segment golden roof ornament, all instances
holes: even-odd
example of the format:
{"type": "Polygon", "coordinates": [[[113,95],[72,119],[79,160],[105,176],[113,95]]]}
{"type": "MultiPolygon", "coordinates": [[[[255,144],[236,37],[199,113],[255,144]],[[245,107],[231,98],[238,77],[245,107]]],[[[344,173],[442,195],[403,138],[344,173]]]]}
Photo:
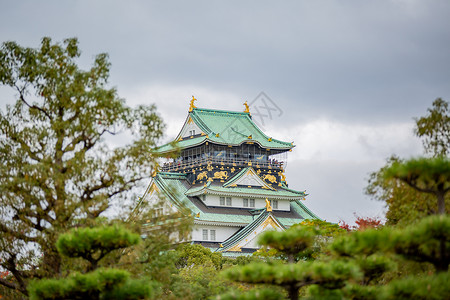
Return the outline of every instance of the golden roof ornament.
{"type": "Polygon", "coordinates": [[[151,176],[152,178],[156,177],[158,171],[157,168],[155,168],[152,173],[151,176]]]}
{"type": "Polygon", "coordinates": [[[267,197],[265,200],[266,204],[265,208],[266,206],[266,211],[271,212],[272,210],[272,206],[271,206],[269,201],[267,197]]]}
{"type": "Polygon", "coordinates": [[[194,105],[194,101],[198,100],[193,96],[192,97],[192,98],[190,102],[189,112],[190,112],[195,108],[197,107],[194,105]]]}
{"type": "Polygon", "coordinates": [[[246,100],[245,103],[242,104],[246,107],[245,108],[244,113],[249,113],[250,115],[249,106],[247,102],[246,100]]]}

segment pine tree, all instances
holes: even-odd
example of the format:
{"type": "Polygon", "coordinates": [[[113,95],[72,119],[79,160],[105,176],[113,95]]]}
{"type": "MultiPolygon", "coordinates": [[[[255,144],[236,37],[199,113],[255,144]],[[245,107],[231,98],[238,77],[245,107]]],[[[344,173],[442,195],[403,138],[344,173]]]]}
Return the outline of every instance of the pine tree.
{"type": "MultiPolygon", "coordinates": [[[[224,271],[225,275],[231,280],[255,284],[263,284],[281,287],[285,289],[289,299],[298,299],[300,288],[313,285],[319,285],[330,291],[342,288],[349,279],[356,279],[361,277],[361,274],[355,265],[351,263],[343,262],[335,260],[331,261],[298,260],[297,263],[295,258],[304,257],[306,253],[310,252],[315,243],[316,233],[306,226],[294,226],[285,231],[281,232],[270,231],[263,234],[259,240],[260,244],[272,247],[283,253],[289,258],[288,263],[281,261],[270,261],[269,263],[255,262],[243,266],[231,268],[224,271]]],[[[246,299],[246,295],[241,299],[246,299]]]]}
{"type": "Polygon", "coordinates": [[[72,258],[82,258],[88,262],[87,266],[83,272],[71,272],[66,278],[54,279],[44,279],[32,282],[28,288],[31,300],[61,299],[146,299],[153,295],[153,290],[154,284],[147,280],[140,280],[130,279],[130,273],[124,270],[109,268],[99,268],[98,264],[107,255],[115,250],[127,248],[140,242],[140,236],[133,233],[120,226],[116,225],[114,226],[108,226],[89,228],[78,228],[60,236],[57,242],[56,246],[60,254],[72,258]]]}

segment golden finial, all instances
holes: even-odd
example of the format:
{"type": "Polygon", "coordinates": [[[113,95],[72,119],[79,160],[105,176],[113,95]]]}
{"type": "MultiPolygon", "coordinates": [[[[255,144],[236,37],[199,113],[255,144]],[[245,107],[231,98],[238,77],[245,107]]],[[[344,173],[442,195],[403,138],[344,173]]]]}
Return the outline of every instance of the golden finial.
{"type": "Polygon", "coordinates": [[[152,173],[151,176],[152,177],[156,177],[158,171],[157,168],[155,168],[152,173]]]}
{"type": "Polygon", "coordinates": [[[189,112],[190,112],[195,108],[197,107],[194,105],[194,101],[198,100],[193,96],[192,97],[192,98],[190,102],[189,112]]]}
{"type": "Polygon", "coordinates": [[[271,212],[272,210],[272,206],[271,206],[269,201],[267,197],[265,200],[266,204],[265,208],[266,206],[266,211],[271,212]]]}
{"type": "Polygon", "coordinates": [[[248,102],[247,104],[247,100],[246,102],[242,104],[245,106],[245,110],[244,111],[245,113],[249,113],[250,114],[248,102]]]}

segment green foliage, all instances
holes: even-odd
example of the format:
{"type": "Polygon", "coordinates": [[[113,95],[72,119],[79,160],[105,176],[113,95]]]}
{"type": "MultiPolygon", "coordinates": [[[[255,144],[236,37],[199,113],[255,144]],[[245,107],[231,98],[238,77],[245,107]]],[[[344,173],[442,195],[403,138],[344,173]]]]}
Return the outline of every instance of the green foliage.
{"type": "Polygon", "coordinates": [[[87,273],[72,272],[68,277],[57,279],[43,279],[38,281],[34,281],[28,288],[31,299],[146,299],[153,295],[153,290],[156,286],[153,282],[146,280],[134,280],[130,279],[130,273],[125,270],[97,268],[97,263],[106,255],[115,250],[125,248],[140,242],[140,237],[121,226],[117,225],[92,228],[76,228],[67,233],[60,236],[57,242],[57,249],[63,255],[70,257],[80,257],[88,260],[91,264],[87,273]]]}
{"type": "Polygon", "coordinates": [[[341,290],[339,289],[328,289],[323,287],[319,285],[313,285],[308,287],[306,293],[306,297],[303,298],[306,299],[312,299],[316,300],[320,299],[327,300],[339,300],[343,299],[343,294],[341,290]]]}
{"type": "MultiPolygon", "coordinates": [[[[428,215],[436,214],[436,212],[445,213],[449,212],[450,199],[449,195],[440,196],[439,205],[435,200],[436,195],[424,193],[420,190],[425,188],[422,178],[418,181],[417,174],[412,174],[411,180],[403,176],[408,175],[409,171],[403,168],[403,170],[396,170],[404,174],[394,173],[390,175],[402,175],[404,181],[399,180],[397,176],[385,176],[387,170],[391,168],[393,164],[398,164],[403,161],[396,157],[391,157],[384,167],[370,175],[368,185],[365,193],[372,196],[376,199],[385,202],[388,209],[386,215],[387,225],[394,225],[398,224],[402,226],[413,223],[428,215]],[[412,188],[407,184],[409,184],[417,187],[412,188]]],[[[448,103],[439,98],[433,102],[433,107],[428,109],[429,115],[416,119],[416,126],[415,133],[418,137],[423,138],[423,143],[426,153],[430,154],[435,157],[448,157],[450,141],[450,122],[449,107],[448,103]]],[[[437,164],[429,170],[425,170],[426,166],[417,161],[418,165],[418,171],[425,171],[424,176],[429,178],[432,172],[438,171],[438,161],[433,161],[437,164]]],[[[444,173],[448,178],[448,166],[444,173]]],[[[439,179],[434,178],[435,183],[438,183],[439,179]]],[[[433,164],[431,160],[429,163],[433,164]]]]}
{"type": "Polygon", "coordinates": [[[48,279],[32,282],[29,287],[30,299],[34,300],[55,299],[141,299],[148,298],[151,294],[151,287],[148,282],[128,279],[130,275],[127,271],[114,269],[104,269],[100,268],[95,271],[86,274],[76,273],[72,274],[68,277],[63,279],[48,279]]]}
{"type": "Polygon", "coordinates": [[[409,160],[403,163],[395,162],[389,168],[385,170],[384,177],[388,179],[391,178],[396,178],[406,183],[413,188],[421,192],[435,195],[437,199],[438,212],[441,214],[446,214],[445,203],[445,194],[450,191],[450,159],[441,157],[431,159],[423,158],[409,160]]]}
{"type": "Polygon", "coordinates": [[[426,192],[429,190],[437,190],[441,184],[445,190],[450,188],[450,162],[449,158],[439,157],[434,159],[424,158],[412,159],[405,162],[394,162],[391,167],[385,171],[385,176],[388,178],[397,178],[404,181],[408,184],[418,186],[419,191],[426,192]]]}
{"type": "Polygon", "coordinates": [[[98,262],[107,254],[111,251],[135,245],[141,241],[140,236],[131,232],[123,227],[118,225],[111,226],[106,226],[90,228],[77,228],[73,229],[68,233],[60,235],[56,244],[59,253],[68,257],[80,257],[88,260],[91,264],[91,269],[95,269],[98,262]]]}
{"type": "Polygon", "coordinates": [[[365,257],[362,256],[355,259],[355,263],[356,263],[363,274],[364,274],[363,279],[361,282],[362,285],[368,285],[372,283],[376,283],[386,272],[396,269],[396,265],[392,258],[387,256],[384,256],[380,254],[376,254],[365,257]]]}
{"type": "Polygon", "coordinates": [[[80,52],[77,39],[67,39],[61,44],[52,42],[50,38],[44,38],[38,49],[22,47],[14,42],[3,43],[0,50],[0,85],[12,88],[17,94],[16,104],[7,106],[5,111],[0,112],[0,210],[0,254],[2,268],[9,270],[15,279],[12,284],[0,279],[0,284],[26,294],[27,281],[32,278],[57,276],[63,270],[62,259],[55,246],[58,235],[79,224],[95,226],[98,218],[114,201],[123,203],[124,197],[139,183],[150,176],[155,164],[154,157],[148,152],[156,143],[162,134],[163,125],[153,106],[126,107],[123,99],[118,97],[116,89],[108,87],[110,63],[106,54],[99,54],[90,69],[82,70],[76,65],[80,52]],[[108,146],[104,137],[119,134],[128,131],[131,135],[130,143],[114,148],[108,146]]]}
{"type": "Polygon", "coordinates": [[[284,232],[272,232],[261,235],[259,243],[265,246],[254,253],[252,256],[267,259],[286,259],[292,262],[296,261],[317,259],[320,256],[326,254],[326,246],[330,240],[347,233],[347,231],[336,224],[320,220],[306,220],[298,224],[296,224],[284,232]]]}
{"type": "Polygon", "coordinates": [[[397,230],[389,246],[394,252],[410,260],[413,260],[419,262],[428,262],[433,264],[438,271],[447,271],[450,260],[450,217],[447,215],[443,216],[432,216],[424,219],[416,225],[407,227],[403,230],[397,230]]]}
{"type": "Polygon", "coordinates": [[[433,107],[428,110],[428,115],[414,120],[416,120],[416,125],[415,134],[419,137],[423,138],[423,144],[426,152],[434,156],[448,156],[450,153],[450,112],[449,103],[438,97],[433,103],[433,107]]]}
{"type": "Polygon", "coordinates": [[[178,259],[176,263],[177,268],[181,268],[190,267],[196,265],[205,265],[209,264],[213,266],[217,270],[222,269],[222,255],[216,252],[214,253],[209,249],[197,244],[192,245],[190,244],[182,244],[177,248],[178,259]]]}
{"type": "Polygon", "coordinates": [[[322,237],[329,238],[333,238],[341,235],[346,233],[346,231],[337,224],[328,222],[322,220],[315,219],[311,220],[306,220],[302,222],[298,225],[299,224],[292,226],[294,227],[303,226],[311,228],[311,231],[315,233],[317,237],[318,234],[322,237]]]}
{"type": "Polygon", "coordinates": [[[377,299],[428,299],[426,300],[434,299],[439,300],[448,298],[450,294],[450,272],[442,272],[434,275],[423,277],[411,277],[393,281],[381,289],[381,293],[377,299]]]}
{"type": "Polygon", "coordinates": [[[362,275],[354,265],[340,261],[321,262],[317,261],[312,262],[302,262],[294,264],[287,264],[279,262],[263,263],[254,263],[243,266],[231,268],[224,271],[225,276],[231,280],[243,282],[254,283],[277,285],[285,287],[293,286],[298,289],[303,286],[314,284],[319,284],[329,289],[342,288],[348,279],[358,279],[362,275]]]}
{"type": "Polygon", "coordinates": [[[292,227],[305,227],[312,231],[315,235],[315,239],[313,244],[307,251],[302,253],[302,255],[298,257],[304,260],[319,259],[329,254],[327,247],[329,243],[334,239],[340,236],[347,234],[347,231],[337,224],[329,222],[315,219],[317,220],[306,220],[292,227]]]}
{"type": "Polygon", "coordinates": [[[335,240],[329,247],[332,253],[340,257],[354,259],[364,274],[364,282],[369,282],[380,277],[383,273],[389,270],[393,270],[394,266],[388,255],[392,253],[398,254],[407,259],[419,262],[428,262],[434,265],[437,271],[447,271],[450,260],[450,217],[446,216],[431,216],[422,220],[418,223],[404,228],[384,228],[381,230],[369,230],[361,232],[355,232],[350,235],[341,237],[335,240]]]}
{"type": "Polygon", "coordinates": [[[274,300],[279,300],[286,299],[284,295],[279,291],[275,289],[265,288],[261,288],[259,289],[255,289],[245,293],[240,293],[236,291],[221,295],[216,297],[215,299],[220,300],[274,300]]]}
{"type": "Polygon", "coordinates": [[[159,289],[159,284],[146,278],[139,279],[130,279],[126,281],[123,285],[115,286],[113,289],[105,291],[103,294],[103,299],[114,300],[121,300],[144,299],[158,299],[159,294],[157,292],[159,289]]]}
{"type": "MultiPolygon", "coordinates": [[[[387,210],[386,215],[386,225],[396,225],[405,226],[416,222],[424,217],[434,214],[438,211],[437,204],[433,195],[420,192],[412,188],[405,183],[395,178],[386,178],[385,174],[386,170],[390,168],[394,162],[403,162],[396,157],[391,157],[388,161],[386,165],[376,172],[370,173],[368,185],[365,190],[366,194],[371,196],[378,200],[386,203],[387,210]]],[[[450,206],[450,197],[448,194],[445,200],[446,201],[447,213],[450,206]]]]}
{"type": "Polygon", "coordinates": [[[262,245],[275,249],[283,254],[287,255],[289,261],[293,262],[294,261],[305,257],[309,257],[311,253],[311,248],[315,240],[315,238],[318,232],[314,227],[298,226],[294,226],[282,232],[272,231],[264,232],[259,238],[258,242],[262,245]]]}
{"type": "Polygon", "coordinates": [[[389,242],[392,238],[392,230],[385,228],[382,230],[375,230],[357,231],[345,236],[335,239],[329,246],[331,252],[336,256],[356,264],[363,275],[359,283],[363,285],[368,285],[380,279],[386,271],[394,270],[396,266],[390,257],[387,257],[383,255],[388,248],[389,242]]]}
{"type": "Polygon", "coordinates": [[[378,299],[379,293],[380,295],[379,286],[366,286],[355,284],[349,284],[341,290],[342,294],[342,298],[346,299],[359,300],[373,300],[378,299]]]}
{"type": "Polygon", "coordinates": [[[184,283],[176,285],[174,291],[177,294],[178,298],[199,299],[206,299],[212,296],[228,291],[232,285],[230,282],[225,280],[211,264],[206,263],[202,265],[195,265],[181,269],[178,276],[179,278],[179,283],[182,282],[184,283]],[[185,294],[189,289],[189,297],[185,294]]]}
{"type": "Polygon", "coordinates": [[[392,230],[389,228],[385,228],[381,230],[377,230],[355,231],[348,235],[343,236],[335,239],[329,246],[332,252],[337,255],[343,257],[354,257],[358,255],[363,255],[367,256],[382,251],[386,249],[387,245],[392,238],[392,230]]]}

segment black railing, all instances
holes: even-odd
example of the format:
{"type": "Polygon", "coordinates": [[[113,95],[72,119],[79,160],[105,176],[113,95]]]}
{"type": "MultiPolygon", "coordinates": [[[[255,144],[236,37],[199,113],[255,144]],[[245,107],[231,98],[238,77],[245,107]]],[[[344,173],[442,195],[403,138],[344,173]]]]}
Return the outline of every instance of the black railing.
{"type": "Polygon", "coordinates": [[[283,161],[272,160],[260,161],[256,159],[246,159],[224,158],[195,158],[191,159],[169,162],[164,163],[161,170],[165,172],[170,171],[177,171],[181,169],[186,169],[209,164],[216,164],[238,166],[242,167],[251,166],[258,168],[266,168],[285,169],[287,163],[283,161]]]}

